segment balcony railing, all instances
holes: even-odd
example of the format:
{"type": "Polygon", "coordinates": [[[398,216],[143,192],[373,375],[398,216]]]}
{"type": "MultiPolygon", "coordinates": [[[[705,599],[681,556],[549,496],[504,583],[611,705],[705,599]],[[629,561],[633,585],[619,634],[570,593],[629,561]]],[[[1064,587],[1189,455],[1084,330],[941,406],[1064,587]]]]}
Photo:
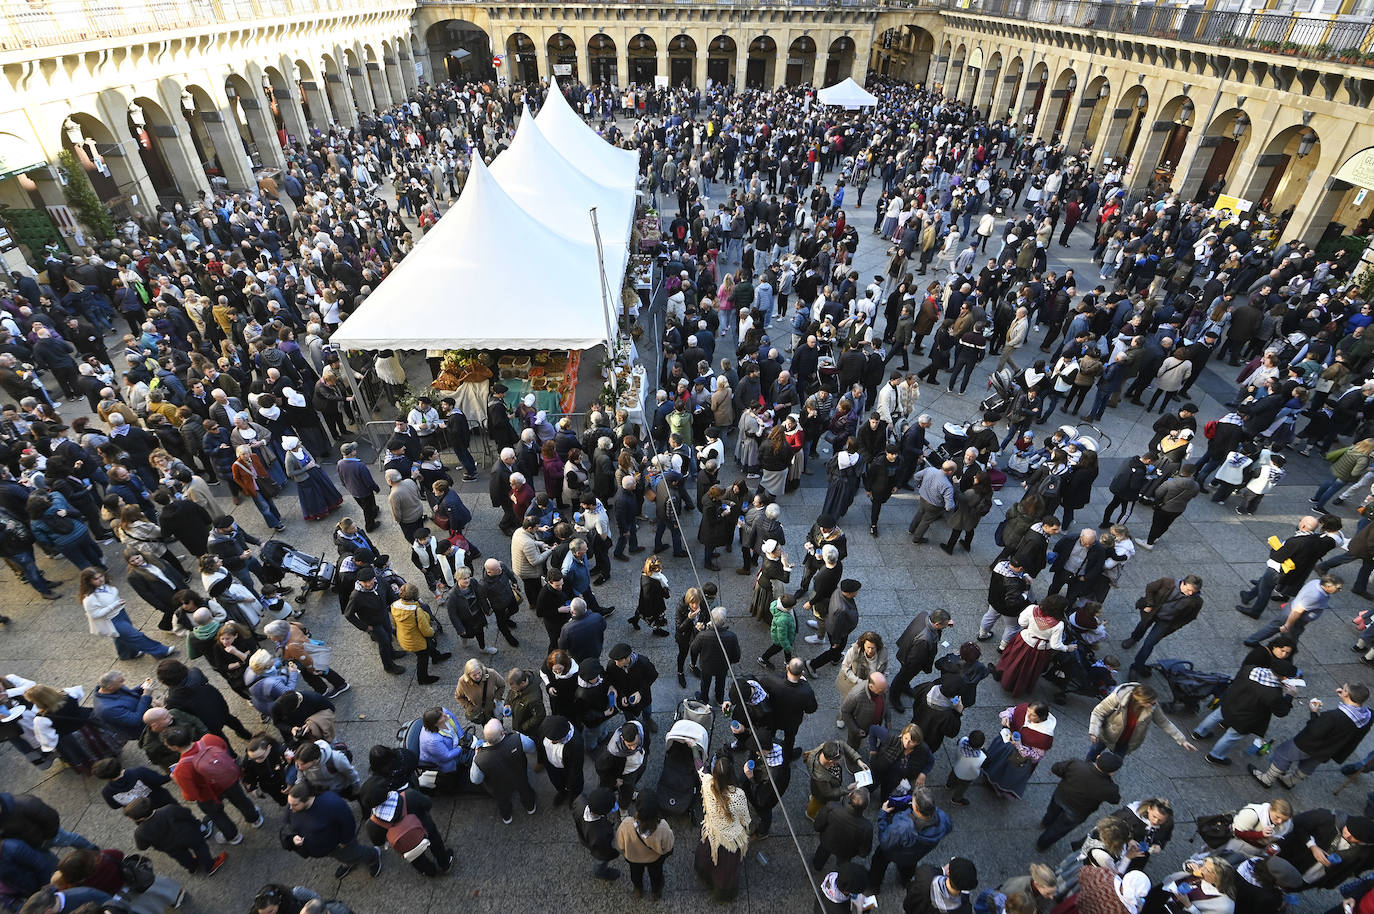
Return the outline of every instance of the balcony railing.
{"type": "Polygon", "coordinates": [[[1080,0],[943,0],[942,7],[949,11],[1150,37],[1167,40],[1230,47],[1308,59],[1374,66],[1374,26],[1371,22],[1267,12],[1229,12],[1159,3],[1095,2],[1080,0]]]}
{"type": "MultiPolygon", "coordinates": [[[[26,0],[6,0],[0,3],[0,52],[189,30],[200,30],[237,22],[253,22],[296,15],[315,16],[322,12],[346,10],[373,11],[394,5],[390,3],[369,3],[365,0],[26,0]]],[[[395,3],[397,8],[411,4],[395,3]]]]}

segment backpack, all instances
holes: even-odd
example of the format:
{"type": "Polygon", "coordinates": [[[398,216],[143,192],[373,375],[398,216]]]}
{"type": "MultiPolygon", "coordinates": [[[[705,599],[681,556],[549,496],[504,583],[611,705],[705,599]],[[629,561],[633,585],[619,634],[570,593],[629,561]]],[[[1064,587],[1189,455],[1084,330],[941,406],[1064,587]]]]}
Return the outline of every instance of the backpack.
{"type": "Polygon", "coordinates": [[[148,857],[138,854],[126,855],[121,861],[120,866],[121,877],[126,887],[137,893],[145,892],[155,884],[156,876],[152,862],[148,857]]]}
{"type": "Polygon", "coordinates": [[[394,822],[388,823],[374,815],[370,817],[372,822],[386,829],[386,842],[393,850],[410,860],[411,852],[424,849],[420,845],[428,846],[427,835],[423,824],[417,816],[407,812],[404,794],[400,798],[400,815],[394,822]]]}
{"type": "Polygon", "coordinates": [[[1217,420],[1209,420],[1204,425],[1204,435],[1208,440],[1215,438],[1218,428],[1218,424],[1217,420]]]}
{"type": "Polygon", "coordinates": [[[222,794],[241,778],[241,771],[236,761],[225,749],[200,742],[199,750],[192,761],[192,770],[209,785],[216,794],[222,794]]]}
{"type": "Polygon", "coordinates": [[[1221,813],[1197,817],[1196,824],[1197,833],[1209,848],[1217,849],[1229,842],[1233,836],[1232,825],[1235,813],[1221,813]]]}

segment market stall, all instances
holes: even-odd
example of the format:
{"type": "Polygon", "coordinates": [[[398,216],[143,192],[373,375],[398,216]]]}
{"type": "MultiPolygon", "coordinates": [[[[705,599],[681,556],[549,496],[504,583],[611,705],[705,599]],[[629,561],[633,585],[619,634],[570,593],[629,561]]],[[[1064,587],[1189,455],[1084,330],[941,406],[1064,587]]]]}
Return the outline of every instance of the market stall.
{"type": "Polygon", "coordinates": [[[818,100],[822,105],[843,107],[851,110],[866,107],[872,107],[877,105],[878,99],[857,83],[852,78],[848,77],[842,81],[834,85],[820,89],[817,93],[818,100]]]}

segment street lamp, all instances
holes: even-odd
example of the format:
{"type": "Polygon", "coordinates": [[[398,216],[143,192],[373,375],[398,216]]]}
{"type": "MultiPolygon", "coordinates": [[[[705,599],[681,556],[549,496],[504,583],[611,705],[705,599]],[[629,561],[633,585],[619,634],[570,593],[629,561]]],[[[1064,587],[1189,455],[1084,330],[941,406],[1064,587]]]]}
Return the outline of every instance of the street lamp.
{"type": "Polygon", "coordinates": [[[194,98],[188,90],[183,90],[180,96],[180,104],[185,116],[189,118],[196,113],[196,104],[194,98]]]}
{"type": "Polygon", "coordinates": [[[63,123],[63,127],[65,135],[71,145],[76,146],[84,145],[85,137],[81,127],[72,117],[67,117],[63,123]]]}
{"type": "Polygon", "coordinates": [[[1242,112],[1237,118],[1232,129],[1232,138],[1236,141],[1240,140],[1250,125],[1250,120],[1247,115],[1242,112]]]}
{"type": "Polygon", "coordinates": [[[1194,107],[1193,102],[1189,99],[1185,98],[1184,102],[1181,105],[1177,123],[1181,125],[1186,125],[1190,122],[1194,114],[1194,107]]]}
{"type": "Polygon", "coordinates": [[[146,116],[142,108],[135,102],[131,102],[128,109],[128,115],[130,120],[136,128],[141,129],[145,127],[147,123],[146,116]]]}
{"type": "Polygon", "coordinates": [[[1318,138],[1315,131],[1308,130],[1302,136],[1298,145],[1297,154],[1298,158],[1303,158],[1311,153],[1317,142],[1318,138]]]}

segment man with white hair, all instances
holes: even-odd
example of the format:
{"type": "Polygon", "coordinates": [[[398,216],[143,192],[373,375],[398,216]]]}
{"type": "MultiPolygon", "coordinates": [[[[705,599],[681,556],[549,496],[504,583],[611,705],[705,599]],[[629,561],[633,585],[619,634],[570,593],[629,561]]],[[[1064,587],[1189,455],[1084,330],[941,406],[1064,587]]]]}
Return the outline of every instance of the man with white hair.
{"type": "Polygon", "coordinates": [[[478,743],[469,771],[471,783],[483,785],[495,800],[504,824],[511,824],[513,817],[513,797],[518,794],[527,814],[532,815],[537,811],[537,797],[528,776],[528,754],[536,747],[528,736],[517,731],[506,732],[499,719],[487,720],[483,728],[482,738],[478,743]]]}
{"type": "Polygon", "coordinates": [[[390,489],[388,499],[392,514],[407,542],[413,541],[417,533],[425,527],[426,504],[415,481],[404,477],[396,469],[388,469],[384,475],[390,489]]]}
{"type": "Polygon", "coordinates": [[[723,607],[715,607],[710,614],[710,623],[702,627],[693,639],[689,651],[691,661],[699,670],[700,684],[697,696],[699,701],[706,702],[713,683],[713,702],[718,705],[724,702],[724,691],[730,664],[739,662],[741,655],[738,637],[727,625],[727,610],[723,607]]]}
{"type": "Polygon", "coordinates": [[[498,459],[492,469],[489,481],[489,495],[492,506],[503,511],[499,527],[503,534],[509,535],[519,526],[510,497],[510,476],[516,469],[516,453],[513,447],[506,447],[501,450],[498,459]]]}

